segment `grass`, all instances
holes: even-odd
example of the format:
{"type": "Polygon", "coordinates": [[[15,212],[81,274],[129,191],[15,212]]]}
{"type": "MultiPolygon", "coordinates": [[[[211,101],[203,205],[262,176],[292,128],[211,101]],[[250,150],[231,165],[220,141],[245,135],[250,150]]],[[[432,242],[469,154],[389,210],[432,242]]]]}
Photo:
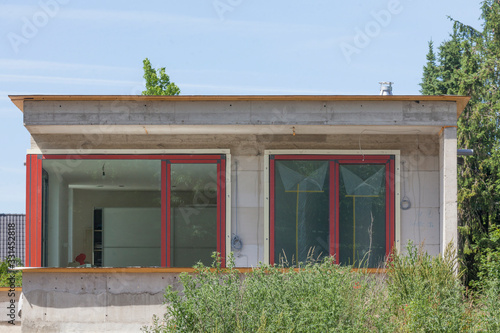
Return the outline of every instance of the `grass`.
{"type": "Polygon", "coordinates": [[[273,266],[263,265],[244,275],[240,274],[234,267],[234,259],[228,260],[228,268],[221,268],[219,256],[215,255],[213,267],[196,266],[196,274],[181,274],[181,291],[169,286],[165,294],[166,312],[162,318],[154,317],[152,326],[142,328],[143,332],[498,332],[500,325],[500,283],[492,281],[474,296],[461,285],[454,252],[449,247],[444,256],[431,257],[420,248],[409,244],[405,255],[395,253],[388,259],[386,275],[369,274],[363,269],[353,270],[351,266],[339,266],[329,257],[318,263],[312,261],[296,270],[273,266]]]}

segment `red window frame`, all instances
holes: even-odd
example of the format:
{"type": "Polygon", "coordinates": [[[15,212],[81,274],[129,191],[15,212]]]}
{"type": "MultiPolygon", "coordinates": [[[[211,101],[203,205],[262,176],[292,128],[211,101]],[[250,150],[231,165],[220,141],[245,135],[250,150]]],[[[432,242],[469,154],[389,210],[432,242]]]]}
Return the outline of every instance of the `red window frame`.
{"type": "Polygon", "coordinates": [[[330,189],[329,223],[330,227],[330,255],[334,255],[336,263],[339,264],[339,250],[340,246],[339,233],[339,208],[340,204],[339,191],[339,166],[342,164],[384,164],[386,168],[385,183],[386,189],[386,256],[389,256],[395,241],[395,160],[394,155],[270,155],[270,176],[269,174],[270,186],[269,232],[270,237],[269,256],[271,265],[275,265],[275,227],[274,223],[275,217],[275,160],[318,160],[329,161],[330,189]]]}
{"type": "Polygon", "coordinates": [[[226,245],[225,247],[226,217],[226,158],[224,154],[175,154],[141,155],[122,154],[118,155],[99,154],[85,155],[69,154],[53,155],[49,154],[45,155],[28,154],[26,161],[27,180],[26,185],[26,243],[25,266],[30,267],[41,267],[42,260],[42,160],[94,160],[98,159],[105,160],[161,160],[161,267],[171,267],[170,260],[170,212],[170,167],[172,163],[213,163],[217,165],[217,250],[221,254],[222,266],[225,267],[226,245]]]}

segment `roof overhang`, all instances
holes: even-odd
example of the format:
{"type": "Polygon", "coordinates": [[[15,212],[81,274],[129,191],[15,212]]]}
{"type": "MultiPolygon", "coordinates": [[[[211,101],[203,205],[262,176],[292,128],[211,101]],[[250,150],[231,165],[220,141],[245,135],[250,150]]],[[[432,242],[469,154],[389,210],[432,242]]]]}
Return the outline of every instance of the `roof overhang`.
{"type": "Polygon", "coordinates": [[[461,114],[471,97],[465,96],[441,95],[432,96],[426,95],[190,95],[168,96],[120,95],[9,95],[10,100],[24,113],[24,102],[27,101],[159,101],[182,102],[218,102],[241,101],[314,101],[318,102],[339,101],[412,101],[416,102],[425,101],[436,101],[455,102],[457,109],[457,119],[461,114]]]}

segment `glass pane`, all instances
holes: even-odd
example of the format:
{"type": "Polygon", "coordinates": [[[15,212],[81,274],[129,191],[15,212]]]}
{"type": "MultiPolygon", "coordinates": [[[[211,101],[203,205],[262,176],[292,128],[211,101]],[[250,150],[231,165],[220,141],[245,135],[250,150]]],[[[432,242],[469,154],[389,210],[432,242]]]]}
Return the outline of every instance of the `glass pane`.
{"type": "Polygon", "coordinates": [[[47,246],[44,255],[47,259],[46,265],[50,267],[65,267],[69,265],[76,265],[76,257],[83,255],[85,264],[112,266],[161,266],[161,160],[67,160],[44,160],[42,165],[47,175],[46,196],[43,197],[46,213],[43,221],[47,246]],[[95,211],[101,209],[107,214],[99,221],[95,219],[95,211]]]}
{"type": "Polygon", "coordinates": [[[275,229],[275,263],[294,266],[299,262],[307,262],[310,258],[319,259],[329,255],[329,161],[283,161],[275,161],[275,219],[274,223],[275,229]]]}
{"type": "Polygon", "coordinates": [[[369,267],[378,267],[384,260],[386,245],[386,226],[385,165],[377,165],[355,164],[353,165],[340,165],[340,217],[339,234],[340,248],[339,259],[341,264],[360,264],[369,267]]]}
{"type": "Polygon", "coordinates": [[[201,261],[205,265],[211,265],[212,261],[211,256],[213,252],[217,251],[217,164],[171,164],[171,216],[171,267],[190,267],[201,261]]]}

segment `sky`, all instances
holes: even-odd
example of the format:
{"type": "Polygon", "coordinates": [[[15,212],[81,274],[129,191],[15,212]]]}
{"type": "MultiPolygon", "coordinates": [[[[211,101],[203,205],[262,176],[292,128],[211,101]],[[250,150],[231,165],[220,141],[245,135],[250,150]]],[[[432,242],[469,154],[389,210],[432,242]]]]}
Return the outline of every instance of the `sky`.
{"type": "Polygon", "coordinates": [[[131,95],[140,94],[144,87],[142,62],[147,56],[155,67],[165,67],[172,81],[179,86],[183,95],[294,95],[298,94],[367,95],[379,94],[379,81],[394,81],[393,93],[401,95],[418,95],[429,40],[438,45],[448,38],[453,25],[448,16],[480,30],[480,0],[354,0],[350,1],[328,0],[297,1],[293,0],[194,0],[190,1],[66,0],[0,0],[0,157],[0,213],[25,213],[25,157],[30,145],[30,135],[23,125],[22,113],[9,99],[7,95],[53,94],[131,95]]]}

